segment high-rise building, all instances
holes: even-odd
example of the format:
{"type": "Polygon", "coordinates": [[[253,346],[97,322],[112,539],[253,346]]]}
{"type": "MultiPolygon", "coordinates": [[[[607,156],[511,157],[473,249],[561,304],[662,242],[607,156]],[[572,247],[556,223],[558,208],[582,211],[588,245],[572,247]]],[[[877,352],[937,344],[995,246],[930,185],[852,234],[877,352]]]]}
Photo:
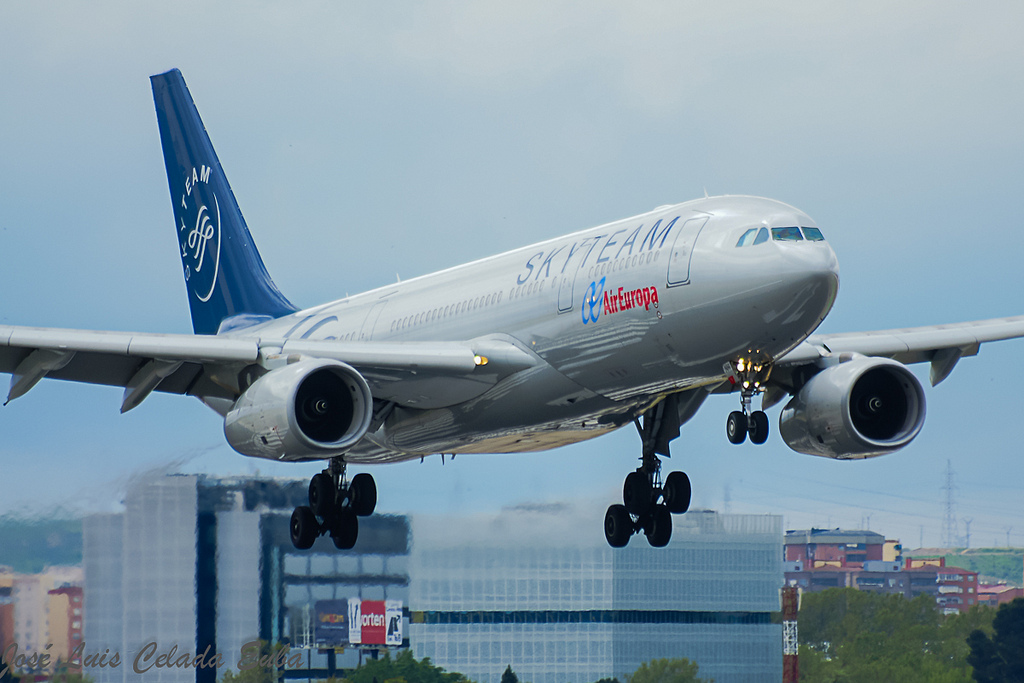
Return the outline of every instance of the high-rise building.
{"type": "Polygon", "coordinates": [[[780,516],[728,515],[696,511],[677,517],[671,543],[661,550],[636,542],[623,549],[610,549],[590,516],[558,505],[509,510],[494,517],[470,518],[414,517],[411,568],[409,641],[416,655],[482,683],[497,683],[507,665],[521,678],[536,683],[587,683],[613,675],[621,680],[649,659],[686,657],[698,663],[700,675],[724,683],[780,680],[782,667],[782,626],[771,623],[771,613],[779,610],[779,589],[782,584],[780,516]]]}
{"type": "MultiPolygon", "coordinates": [[[[83,641],[83,590],[81,585],[65,585],[48,591],[48,624],[50,652],[51,657],[64,663],[68,662],[75,650],[83,641]]],[[[53,664],[54,668],[59,662],[55,661],[53,664]]]]}
{"type": "Polygon", "coordinates": [[[176,646],[176,656],[220,653],[223,668],[150,667],[144,675],[146,681],[212,683],[236,666],[243,645],[257,639],[291,645],[311,678],[326,678],[336,668],[354,667],[378,648],[335,642],[339,649],[321,649],[316,626],[326,618],[343,620],[342,600],[405,607],[404,646],[442,666],[479,682],[497,681],[507,665],[531,683],[589,683],[603,677],[624,676],[652,658],[687,657],[699,663],[701,675],[723,683],[779,680],[782,660],[782,627],[771,623],[782,583],[781,518],[774,516],[726,515],[697,511],[676,517],[673,542],[659,550],[637,542],[624,549],[609,548],[592,513],[561,505],[511,509],[495,516],[413,517],[377,515],[360,519],[359,543],[350,551],[339,551],[323,536],[307,552],[293,549],[289,535],[289,513],[308,496],[306,482],[216,478],[173,474],[135,483],[126,494],[124,513],[91,516],[84,520],[85,620],[86,654],[107,654],[107,665],[85,668],[98,683],[122,683],[140,678],[132,665],[141,651],[143,668],[176,646]],[[121,657],[118,666],[108,665],[113,652],[121,657]]]}
{"type": "MultiPolygon", "coordinates": [[[[85,654],[107,655],[103,665],[87,666],[84,672],[100,683],[119,683],[140,678],[132,666],[141,652],[145,681],[159,683],[212,682],[237,665],[244,645],[257,640],[301,646],[311,629],[312,609],[318,600],[358,597],[369,599],[404,599],[407,594],[408,523],[405,518],[380,515],[360,520],[364,530],[354,550],[341,554],[326,537],[320,538],[309,552],[292,548],[288,527],[291,510],[306,499],[306,482],[287,480],[220,479],[195,475],[157,476],[135,484],[126,492],[124,513],[92,515],[83,521],[83,560],[85,579],[85,654]],[[156,667],[156,658],[173,648],[180,655],[221,654],[224,667],[156,667]],[[109,663],[115,652],[120,656],[117,667],[109,663]]],[[[358,650],[339,657],[312,649],[302,654],[303,663],[326,674],[331,659],[338,666],[355,666],[360,659],[358,650]]]]}
{"type": "Polygon", "coordinates": [[[82,569],[78,567],[48,566],[41,573],[31,574],[9,573],[0,585],[6,584],[0,591],[0,619],[3,639],[9,640],[8,645],[16,644],[19,653],[50,653],[50,664],[45,667],[29,667],[25,673],[51,673],[58,657],[67,657],[67,651],[63,647],[68,636],[67,609],[68,599],[59,597],[55,600],[51,592],[56,588],[80,587],[82,583],[82,569]],[[6,633],[12,625],[13,634],[6,633]],[[56,624],[51,623],[56,617],[56,624]]]}

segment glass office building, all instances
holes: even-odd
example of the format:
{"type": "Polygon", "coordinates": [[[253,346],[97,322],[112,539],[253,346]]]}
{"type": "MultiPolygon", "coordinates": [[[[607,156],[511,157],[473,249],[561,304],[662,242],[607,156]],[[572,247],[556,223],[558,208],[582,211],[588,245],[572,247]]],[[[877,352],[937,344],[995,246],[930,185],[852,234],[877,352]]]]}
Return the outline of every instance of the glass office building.
{"type": "Polygon", "coordinates": [[[589,683],[612,675],[622,680],[649,659],[686,657],[700,664],[700,675],[724,683],[780,680],[781,676],[781,626],[771,624],[771,612],[779,610],[779,588],[782,584],[782,522],[779,516],[729,515],[695,511],[675,518],[673,540],[664,550],[651,548],[639,538],[620,551],[608,547],[591,517],[560,506],[510,510],[496,517],[471,519],[420,517],[414,518],[410,597],[413,613],[408,637],[415,654],[481,683],[497,683],[506,666],[531,683],[589,683]]]}
{"type": "Polygon", "coordinates": [[[409,523],[405,517],[378,515],[360,520],[360,538],[353,551],[337,551],[328,537],[320,537],[309,551],[294,550],[288,530],[291,510],[307,500],[307,481],[168,475],[135,482],[126,493],[123,513],[92,515],[83,520],[84,610],[86,653],[120,653],[120,665],[86,667],[85,672],[99,683],[118,683],[142,679],[159,683],[213,683],[237,665],[243,644],[259,639],[306,649],[301,653],[304,667],[314,669],[314,678],[327,678],[333,667],[355,667],[361,659],[357,649],[336,656],[311,647],[316,601],[357,597],[369,600],[408,600],[409,523]],[[141,675],[133,671],[133,660],[148,643],[157,643],[149,663],[175,646],[178,654],[221,653],[224,668],[151,667],[141,675]]]}
{"type": "Polygon", "coordinates": [[[334,669],[354,667],[374,649],[320,650],[314,641],[317,602],[346,599],[401,600],[406,607],[405,642],[416,655],[480,683],[497,682],[507,665],[530,683],[590,683],[604,677],[623,677],[649,659],[686,657],[698,662],[701,674],[720,683],[777,680],[781,677],[781,627],[769,623],[783,579],[781,518],[694,511],[677,517],[670,546],[653,550],[638,536],[624,549],[612,550],[602,537],[599,513],[558,505],[510,509],[496,515],[446,517],[377,515],[360,519],[360,538],[353,551],[339,551],[323,536],[307,552],[293,549],[287,527],[292,507],[305,501],[308,482],[289,480],[222,479],[191,475],[170,475],[137,482],[126,492],[124,513],[90,516],[84,521],[85,637],[87,652],[120,652],[120,667],[88,667],[85,672],[99,683],[135,681],[215,683],[225,669],[154,668],[140,676],[132,671],[132,660],[146,643],[157,642],[159,654],[176,645],[179,653],[219,652],[233,669],[243,644],[257,639],[299,647],[305,671],[289,671],[290,677],[325,679],[334,669]]]}

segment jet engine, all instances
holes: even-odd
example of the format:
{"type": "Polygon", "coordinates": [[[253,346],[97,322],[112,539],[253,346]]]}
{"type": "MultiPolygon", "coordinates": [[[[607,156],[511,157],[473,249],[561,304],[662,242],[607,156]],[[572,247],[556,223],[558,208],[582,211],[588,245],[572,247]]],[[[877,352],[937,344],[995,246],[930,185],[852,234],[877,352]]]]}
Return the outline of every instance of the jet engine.
{"type": "Polygon", "coordinates": [[[369,426],[372,415],[372,397],[366,380],[352,367],[339,361],[322,359],[307,359],[273,370],[256,380],[238,399],[225,418],[225,434],[228,442],[237,451],[245,455],[280,460],[301,460],[326,458],[342,453],[362,438],[369,426]]]}
{"type": "Polygon", "coordinates": [[[856,356],[849,360],[828,368],[813,376],[784,408],[780,418],[780,434],[789,447],[801,453],[837,459],[862,459],[886,454],[904,447],[914,439],[922,428],[925,416],[925,396],[920,382],[904,365],[889,359],[856,356]]]}

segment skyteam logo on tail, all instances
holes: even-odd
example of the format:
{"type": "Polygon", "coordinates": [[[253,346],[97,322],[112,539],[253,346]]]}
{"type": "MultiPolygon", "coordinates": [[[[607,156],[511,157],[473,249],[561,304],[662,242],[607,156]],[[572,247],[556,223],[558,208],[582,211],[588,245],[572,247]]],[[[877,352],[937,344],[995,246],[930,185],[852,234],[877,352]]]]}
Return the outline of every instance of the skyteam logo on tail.
{"type": "Polygon", "coordinates": [[[207,302],[211,297],[215,288],[219,268],[221,244],[221,225],[219,201],[209,184],[211,168],[203,164],[200,168],[193,167],[191,173],[186,175],[179,213],[179,240],[185,278],[188,286],[201,302],[207,302]]]}

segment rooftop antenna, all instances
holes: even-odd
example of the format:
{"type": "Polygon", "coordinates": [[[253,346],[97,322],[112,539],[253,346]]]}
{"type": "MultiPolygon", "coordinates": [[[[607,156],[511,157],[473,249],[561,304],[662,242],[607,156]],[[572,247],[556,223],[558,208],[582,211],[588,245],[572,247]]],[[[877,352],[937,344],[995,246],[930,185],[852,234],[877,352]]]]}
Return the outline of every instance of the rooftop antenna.
{"type": "Polygon", "coordinates": [[[706,186],[702,189],[704,189],[704,198],[709,198],[709,195],[706,186]]]}

